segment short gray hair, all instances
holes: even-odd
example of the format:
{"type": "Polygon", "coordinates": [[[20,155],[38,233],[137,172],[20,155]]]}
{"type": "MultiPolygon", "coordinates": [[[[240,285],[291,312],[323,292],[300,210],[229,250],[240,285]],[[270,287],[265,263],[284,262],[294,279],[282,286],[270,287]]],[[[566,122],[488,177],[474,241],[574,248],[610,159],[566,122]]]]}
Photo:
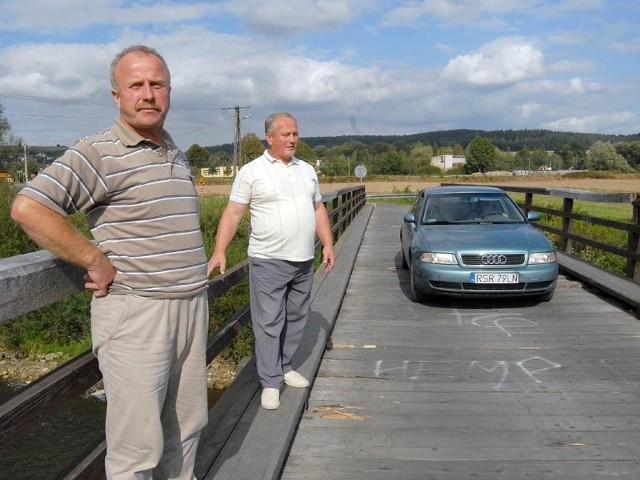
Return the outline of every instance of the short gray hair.
{"type": "Polygon", "coordinates": [[[297,122],[296,118],[288,112],[280,112],[269,115],[265,121],[265,133],[272,133],[273,129],[273,125],[276,120],[283,117],[289,118],[297,122]]]}
{"type": "Polygon", "coordinates": [[[124,56],[132,52],[138,53],[152,55],[158,58],[161,62],[167,74],[168,84],[170,87],[171,80],[170,72],[167,64],[163,57],[153,48],[143,45],[137,44],[139,45],[132,45],[124,49],[113,58],[110,68],[110,80],[112,89],[117,89],[117,83],[115,77],[115,69],[124,56]]]}

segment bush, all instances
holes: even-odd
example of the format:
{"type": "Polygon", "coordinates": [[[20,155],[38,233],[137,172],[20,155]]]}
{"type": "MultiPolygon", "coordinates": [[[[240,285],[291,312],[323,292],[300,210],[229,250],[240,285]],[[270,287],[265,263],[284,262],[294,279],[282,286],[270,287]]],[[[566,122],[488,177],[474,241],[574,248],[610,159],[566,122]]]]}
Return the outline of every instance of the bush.
{"type": "MultiPolygon", "coordinates": [[[[209,302],[209,332],[213,333],[224,325],[231,317],[231,316],[249,302],[248,280],[244,280],[222,296],[209,302]]],[[[200,219],[201,229],[203,233],[205,248],[208,258],[212,254],[220,218],[228,200],[220,197],[208,197],[201,199],[200,207],[200,219]]],[[[236,235],[226,252],[227,268],[234,266],[247,258],[247,251],[249,232],[249,218],[247,214],[238,227],[236,235]]],[[[253,333],[250,325],[246,325],[237,335],[232,344],[225,348],[221,355],[225,359],[236,363],[241,359],[252,354],[253,344],[253,333]]]]}
{"type": "MultiPolygon", "coordinates": [[[[90,313],[91,291],[84,291],[66,299],[20,316],[10,321],[0,323],[0,347],[11,351],[19,356],[27,356],[55,352],[65,352],[65,358],[73,357],[90,348],[90,313]]],[[[37,251],[39,248],[10,217],[10,208],[16,192],[8,186],[2,185],[0,189],[0,217],[3,227],[0,233],[0,258],[37,251]]],[[[210,332],[219,328],[238,310],[248,302],[248,281],[210,303],[210,332]]],[[[203,198],[201,202],[201,223],[207,256],[211,255],[219,220],[226,203],[226,199],[218,198],[203,198]]],[[[248,218],[245,218],[239,227],[237,236],[229,247],[227,254],[227,266],[230,267],[245,259],[248,240],[248,218]]],[[[227,348],[223,354],[225,358],[237,360],[251,353],[253,338],[250,328],[245,328],[240,333],[233,346],[227,348]]],[[[85,215],[79,214],[68,217],[73,226],[89,238],[91,237],[85,215]]]]}
{"type": "Polygon", "coordinates": [[[84,291],[69,298],[27,313],[7,322],[0,324],[0,344],[20,357],[35,356],[45,353],[64,352],[66,358],[73,357],[90,348],[90,313],[91,291],[84,291]]]}
{"type": "Polygon", "coordinates": [[[4,258],[35,251],[39,249],[37,245],[26,235],[17,223],[12,220],[10,215],[11,205],[16,194],[15,188],[6,182],[0,180],[0,224],[2,227],[0,230],[0,258],[4,258]]]}

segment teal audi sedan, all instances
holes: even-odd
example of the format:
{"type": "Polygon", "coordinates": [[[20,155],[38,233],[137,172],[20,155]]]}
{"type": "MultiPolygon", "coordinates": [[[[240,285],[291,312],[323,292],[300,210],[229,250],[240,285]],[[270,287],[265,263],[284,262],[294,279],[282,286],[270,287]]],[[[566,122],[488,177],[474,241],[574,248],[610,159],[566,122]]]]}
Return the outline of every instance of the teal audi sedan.
{"type": "Polygon", "coordinates": [[[530,212],[526,215],[507,193],[498,187],[458,186],[441,186],[422,190],[404,218],[400,231],[401,257],[402,266],[409,270],[411,296],[414,302],[423,302],[434,296],[475,297],[529,297],[541,301],[550,301],[554,295],[559,269],[555,248],[546,236],[530,222],[540,220],[540,213],[530,212]]]}

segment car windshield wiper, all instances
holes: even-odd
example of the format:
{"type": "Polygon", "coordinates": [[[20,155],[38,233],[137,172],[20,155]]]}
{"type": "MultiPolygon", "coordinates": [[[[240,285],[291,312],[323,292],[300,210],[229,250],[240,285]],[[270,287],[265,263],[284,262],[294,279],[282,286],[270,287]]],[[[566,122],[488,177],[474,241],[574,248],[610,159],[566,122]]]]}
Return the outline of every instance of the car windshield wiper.
{"type": "Polygon", "coordinates": [[[422,225],[446,225],[459,223],[461,222],[455,222],[443,220],[438,220],[430,219],[428,220],[423,222],[422,225]]]}
{"type": "Polygon", "coordinates": [[[514,224],[525,223],[519,220],[503,219],[505,220],[480,220],[472,223],[485,224],[514,224]]]}

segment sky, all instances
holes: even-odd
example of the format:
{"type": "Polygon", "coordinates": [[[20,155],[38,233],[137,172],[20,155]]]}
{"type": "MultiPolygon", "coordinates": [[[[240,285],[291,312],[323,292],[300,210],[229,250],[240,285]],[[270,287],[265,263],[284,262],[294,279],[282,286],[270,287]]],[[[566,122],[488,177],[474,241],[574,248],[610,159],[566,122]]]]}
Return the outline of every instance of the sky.
{"type": "Polygon", "coordinates": [[[28,145],[72,145],[79,138],[108,128],[119,114],[110,93],[109,68],[112,57],[128,45],[142,43],[156,48],[168,62],[172,77],[171,109],[165,126],[181,149],[192,145],[213,146],[235,141],[235,106],[240,116],[240,134],[254,133],[264,139],[264,119],[273,112],[287,111],[296,116],[301,137],[352,135],[401,135],[456,129],[504,130],[531,129],[610,134],[640,134],[640,3],[636,0],[245,0],[214,1],[194,0],[1,0],[0,5],[0,103],[16,137],[28,145]]]}

